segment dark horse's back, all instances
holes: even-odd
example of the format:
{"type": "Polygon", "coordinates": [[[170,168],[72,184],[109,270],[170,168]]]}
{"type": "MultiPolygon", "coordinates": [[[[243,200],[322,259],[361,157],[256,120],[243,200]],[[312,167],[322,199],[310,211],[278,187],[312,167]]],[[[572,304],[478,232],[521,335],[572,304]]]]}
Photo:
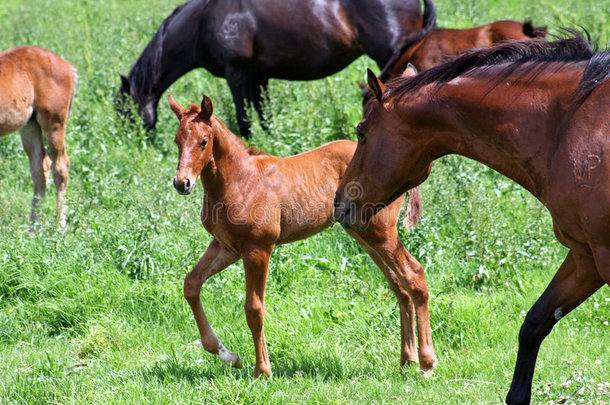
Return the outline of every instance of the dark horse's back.
{"type": "Polygon", "coordinates": [[[207,26],[200,31],[202,42],[218,44],[214,58],[260,71],[269,77],[293,80],[317,79],[334,73],[342,69],[362,54],[367,54],[383,67],[393,54],[394,48],[406,38],[420,31],[422,26],[420,0],[321,0],[307,1],[291,0],[278,2],[274,0],[259,0],[240,3],[231,1],[231,7],[224,3],[210,2],[204,15],[207,26]]]}
{"type": "MultiPolygon", "coordinates": [[[[308,80],[321,78],[337,72],[363,54],[368,54],[382,69],[400,48],[419,39],[423,27],[434,26],[434,17],[422,22],[421,0],[193,0],[178,7],[164,21],[133,67],[128,77],[123,77],[122,93],[132,95],[148,127],[153,127],[156,120],[156,106],[161,95],[179,77],[196,67],[203,67],[215,75],[226,78],[232,92],[242,135],[247,128],[243,100],[249,100],[260,113],[261,88],[265,89],[269,78],[296,80],[308,80]]],[[[434,14],[431,0],[423,0],[428,16],[434,14]]]]}

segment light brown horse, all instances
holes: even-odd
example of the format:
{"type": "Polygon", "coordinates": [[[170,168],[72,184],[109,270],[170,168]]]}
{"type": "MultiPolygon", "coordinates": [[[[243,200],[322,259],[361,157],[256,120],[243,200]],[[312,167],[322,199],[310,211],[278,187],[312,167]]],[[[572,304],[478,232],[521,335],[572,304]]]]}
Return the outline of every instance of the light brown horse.
{"type": "MultiPolygon", "coordinates": [[[[213,113],[212,101],[204,95],[201,107],[191,104],[188,110],[180,106],[170,95],[169,104],[181,123],[175,138],[179,151],[179,163],[173,186],[182,194],[191,193],[199,176],[205,191],[201,218],[204,226],[214,237],[207,250],[184,281],[184,294],[192,309],[200,334],[203,347],[233,367],[242,368],[242,361],[238,355],[227,350],[213,332],[204,312],[200,298],[201,287],[207,279],[242,258],[244,263],[246,284],[245,314],[253,337],[256,356],[254,374],[268,376],[271,371],[263,330],[265,288],[270,256],[274,246],[303,239],[322,231],[333,224],[333,196],[340,179],[353,155],[356,145],[350,141],[336,141],[305,153],[286,158],[262,154],[246,147],[244,142],[229,131],[213,113]]],[[[366,230],[349,232],[382,270],[399,303],[401,318],[401,364],[418,360],[423,373],[431,372],[435,363],[427,305],[428,295],[423,268],[404,247],[398,237],[396,226],[403,199],[400,195],[393,204],[378,213],[366,230]],[[418,351],[415,345],[414,306],[417,317],[418,351]]],[[[420,214],[413,209],[409,219],[416,220],[420,214]]],[[[357,194],[360,190],[356,187],[349,192],[357,194]]]]}
{"type": "MultiPolygon", "coordinates": [[[[533,26],[531,22],[520,22],[512,20],[503,20],[469,29],[439,29],[429,32],[418,42],[404,50],[397,59],[391,60],[379,75],[379,79],[383,82],[401,76],[409,64],[413,65],[418,71],[428,70],[452,59],[474,48],[488,48],[505,41],[514,40],[526,40],[534,38],[544,38],[547,33],[547,27],[543,26],[537,27],[533,26]]],[[[363,107],[364,113],[373,97],[366,85],[358,81],[363,97],[363,107]]]]}
{"type": "Polygon", "coordinates": [[[335,203],[335,218],[349,229],[362,229],[374,211],[361,209],[371,204],[389,204],[405,190],[420,184],[428,178],[433,160],[448,154],[458,154],[480,161],[519,183],[540,200],[550,210],[557,239],[571,250],[546,290],[528,313],[519,334],[519,348],[513,380],[507,399],[508,404],[529,404],[536,359],[540,345],[556,323],[610,280],[610,51],[595,54],[583,37],[574,33],[573,37],[555,42],[531,41],[504,45],[471,53],[439,67],[390,82],[386,91],[370,71],[368,81],[376,97],[358,128],[359,142],[354,156],[338,188],[335,203]],[[347,184],[360,186],[361,193],[354,197],[345,194],[347,184]]]}
{"type": "Polygon", "coordinates": [[[50,51],[37,47],[16,47],[0,53],[0,137],[16,131],[20,132],[22,143],[29,159],[30,169],[34,185],[34,193],[30,221],[33,225],[38,219],[40,205],[45,196],[48,174],[52,169],[56,192],[56,217],[60,226],[65,226],[64,202],[69,173],[69,159],[66,151],[64,137],[70,107],[75,93],[77,77],[74,67],[50,51]],[[43,142],[42,133],[44,133],[49,149],[48,156],[43,142]]]}

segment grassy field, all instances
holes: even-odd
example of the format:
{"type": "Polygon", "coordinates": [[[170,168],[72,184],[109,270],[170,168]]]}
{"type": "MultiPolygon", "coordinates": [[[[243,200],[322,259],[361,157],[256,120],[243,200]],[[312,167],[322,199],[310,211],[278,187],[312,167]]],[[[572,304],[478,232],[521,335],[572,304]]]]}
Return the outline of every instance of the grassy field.
{"type": "MultiPolygon", "coordinates": [[[[520,187],[482,165],[455,156],[436,162],[431,178],[421,187],[424,206],[422,224],[410,233],[401,231],[404,244],[426,266],[434,341],[439,364],[432,378],[423,379],[415,368],[399,369],[399,309],[380,272],[362,249],[337,226],[310,239],[277,248],[270,263],[265,330],[274,374],[270,379],[253,379],[254,349],[243,311],[244,285],[242,263],[237,263],[204,284],[202,299],[212,325],[225,345],[242,356],[244,369],[232,370],[194,343],[198,336],[191,312],[182,295],[182,280],[212,240],[198,221],[203,191],[199,184],[191,197],[180,196],[170,187],[178,156],[173,140],[177,122],[162,97],[157,130],[149,134],[116,118],[112,104],[121,73],[127,73],[161,22],[182,1],[1,0],[0,5],[0,49],[29,44],[50,49],[77,65],[80,79],[66,138],[71,162],[67,199],[68,225],[63,233],[54,227],[54,188],[50,182],[40,230],[34,235],[27,230],[32,187],[27,160],[18,135],[0,138],[0,404],[32,404],[321,403],[497,404],[503,402],[513,371],[519,330],[525,313],[544,289],[567,252],[552,235],[550,218],[542,206],[520,187]]],[[[364,56],[336,76],[313,82],[271,81],[267,109],[271,118],[269,132],[262,132],[255,116],[253,144],[267,152],[287,156],[335,139],[355,138],[354,127],[360,117],[360,94],[355,82],[373,62],[364,56]]],[[[606,286],[558,324],[542,346],[534,379],[533,402],[610,404],[610,290],[606,286]]],[[[468,27],[506,18],[531,19],[537,25],[586,27],[603,50],[610,39],[609,0],[435,0],[440,27],[468,27]]],[[[169,90],[180,103],[199,102],[203,93],[213,98],[216,114],[235,131],[233,105],[227,84],[200,69],[181,78],[169,90]]]]}

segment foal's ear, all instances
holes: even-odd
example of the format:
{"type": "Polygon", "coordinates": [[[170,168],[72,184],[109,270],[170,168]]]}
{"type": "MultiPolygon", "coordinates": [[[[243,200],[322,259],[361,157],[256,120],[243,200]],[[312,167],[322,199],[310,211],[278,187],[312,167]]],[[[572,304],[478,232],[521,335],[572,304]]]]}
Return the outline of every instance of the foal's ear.
{"type": "Polygon", "coordinates": [[[418,71],[416,67],[410,63],[409,62],[407,66],[401,75],[401,77],[412,77],[417,75],[418,73],[418,71]]]}
{"type": "Polygon", "coordinates": [[[211,117],[213,113],[213,105],[211,100],[207,95],[203,95],[203,98],[201,104],[201,112],[199,113],[199,117],[206,122],[209,122],[211,117]]]}
{"type": "Polygon", "coordinates": [[[370,69],[367,69],[367,79],[368,85],[371,90],[374,94],[378,101],[381,101],[383,93],[386,89],[386,87],[375,75],[370,69]]]}
{"type": "Polygon", "coordinates": [[[171,94],[169,94],[169,103],[170,107],[177,117],[180,120],[186,112],[186,108],[185,110],[179,103],[175,101],[171,94]]]}

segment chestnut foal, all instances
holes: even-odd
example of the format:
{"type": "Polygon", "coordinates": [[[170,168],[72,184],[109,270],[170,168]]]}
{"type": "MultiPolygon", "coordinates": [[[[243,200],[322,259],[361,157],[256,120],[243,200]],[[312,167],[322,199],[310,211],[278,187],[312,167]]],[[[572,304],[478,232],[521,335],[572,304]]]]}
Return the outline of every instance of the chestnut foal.
{"type": "MultiPolygon", "coordinates": [[[[305,153],[286,158],[268,155],[248,149],[243,141],[229,131],[213,113],[212,101],[204,95],[201,107],[191,104],[188,110],[179,105],[170,95],[168,104],[181,122],[175,138],[179,151],[179,163],[173,185],[180,194],[190,194],[199,175],[205,191],[202,212],[202,224],[214,237],[207,250],[184,280],[184,294],[192,309],[200,334],[203,347],[231,366],[241,369],[242,361],[238,355],[226,349],[214,333],[206,317],[200,298],[201,285],[209,278],[242,258],[244,263],[246,287],[245,314],[253,337],[256,357],[254,375],[270,376],[271,370],[263,329],[265,288],[270,256],[275,246],[303,239],[322,231],[333,224],[333,197],[338,184],[356,148],[356,143],[349,141],[335,141],[305,153]]],[[[403,199],[402,195],[392,204],[377,213],[366,230],[347,231],[368,253],[384,274],[399,303],[401,319],[401,364],[418,361],[423,373],[431,373],[436,361],[432,341],[428,310],[428,294],[423,267],[407,251],[399,239],[396,226],[403,199]],[[414,307],[417,316],[418,352],[415,346],[414,307]]],[[[351,188],[354,194],[359,194],[359,185],[353,184],[351,188]]],[[[412,219],[419,217],[419,212],[412,212],[412,219]]]]}
{"type": "Polygon", "coordinates": [[[30,170],[34,185],[34,193],[30,221],[33,225],[38,219],[40,205],[46,194],[46,182],[51,169],[56,189],[56,218],[61,227],[65,226],[64,202],[69,173],[69,160],[66,152],[64,138],[67,119],[76,88],[77,77],[75,68],[55,54],[42,48],[29,46],[13,48],[0,53],[0,110],[0,136],[7,135],[18,130],[21,135],[22,144],[29,158],[30,170]],[[50,159],[46,152],[41,134],[45,135],[48,144],[50,159]]]}

